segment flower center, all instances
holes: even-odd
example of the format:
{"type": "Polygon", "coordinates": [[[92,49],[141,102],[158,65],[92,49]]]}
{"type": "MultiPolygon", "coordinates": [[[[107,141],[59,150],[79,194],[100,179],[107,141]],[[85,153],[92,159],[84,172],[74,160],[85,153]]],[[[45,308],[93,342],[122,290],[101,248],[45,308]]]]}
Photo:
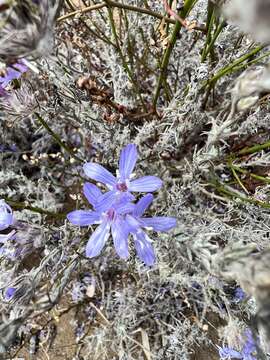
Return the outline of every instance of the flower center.
{"type": "Polygon", "coordinates": [[[106,213],[108,220],[112,221],[114,219],[115,215],[115,210],[112,208],[110,208],[106,213]]]}
{"type": "Polygon", "coordinates": [[[116,185],[116,189],[122,192],[126,192],[128,189],[126,183],[119,183],[117,184],[116,185]]]}

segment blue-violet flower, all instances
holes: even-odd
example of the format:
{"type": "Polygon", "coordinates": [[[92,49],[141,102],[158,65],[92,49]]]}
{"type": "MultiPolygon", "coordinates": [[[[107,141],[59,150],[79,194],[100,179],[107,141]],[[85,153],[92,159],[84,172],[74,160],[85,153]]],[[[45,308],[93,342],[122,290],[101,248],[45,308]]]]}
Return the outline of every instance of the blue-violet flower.
{"type": "Polygon", "coordinates": [[[256,342],[253,337],[252,332],[248,328],[244,333],[243,342],[243,346],[241,351],[237,351],[229,347],[218,347],[219,351],[220,359],[223,360],[239,359],[246,360],[256,360],[257,358],[255,354],[256,354],[256,342]]]}
{"type": "Polygon", "coordinates": [[[6,72],[4,76],[0,76],[0,85],[4,90],[10,82],[15,79],[19,79],[23,73],[27,71],[29,69],[28,68],[25,63],[24,60],[20,60],[20,62],[17,62],[17,63],[7,67],[5,72],[6,72]]]}
{"type": "Polygon", "coordinates": [[[151,192],[155,191],[161,187],[162,182],[158,177],[152,176],[145,176],[135,180],[131,180],[133,170],[137,160],[137,150],[135,144],[129,144],[121,151],[119,163],[119,175],[116,177],[99,164],[93,163],[85,163],[84,170],[87,176],[96,181],[106,185],[109,190],[104,195],[96,185],[89,183],[85,183],[83,190],[86,198],[93,207],[93,211],[89,210],[76,210],[69,213],[67,217],[72,224],[80,226],[86,226],[99,224],[91,236],[86,246],[86,256],[91,258],[99,255],[111,233],[113,240],[115,249],[118,255],[123,259],[127,259],[129,255],[128,242],[129,235],[132,234],[138,257],[148,265],[153,265],[155,261],[155,256],[151,240],[143,229],[150,228],[155,231],[167,231],[176,226],[176,219],[169,217],[142,217],[145,211],[153,201],[153,194],[147,194],[140,199],[136,204],[132,203],[135,199],[134,195],[130,192],[151,192]]]}
{"type": "Polygon", "coordinates": [[[0,199],[0,231],[3,230],[7,229],[13,222],[13,215],[11,207],[2,199],[0,199]]]}
{"type": "Polygon", "coordinates": [[[10,300],[14,295],[16,291],[16,288],[12,287],[8,287],[5,292],[5,296],[6,300],[10,300]]]}
{"type": "Polygon", "coordinates": [[[83,167],[85,174],[90,178],[107,186],[110,191],[107,197],[107,201],[113,202],[116,196],[122,193],[127,192],[152,192],[158,190],[162,185],[162,181],[158,177],[154,176],[145,176],[134,180],[130,180],[134,177],[133,171],[138,157],[137,153],[137,149],[135,144],[129,144],[123,148],[120,154],[119,167],[119,173],[116,177],[107,170],[102,166],[98,164],[90,162],[85,164],[83,167]]]}
{"type": "Polygon", "coordinates": [[[152,246],[152,240],[148,236],[141,228],[150,229],[156,231],[164,232],[168,231],[176,226],[176,219],[171,217],[149,217],[143,218],[142,216],[146,210],[152,202],[154,198],[152,194],[147,194],[138,201],[135,205],[133,210],[131,214],[126,214],[126,225],[128,230],[132,235],[134,240],[134,244],[139,258],[143,261],[149,266],[153,265],[155,261],[155,257],[154,250],[152,246]]]}
{"type": "Polygon", "coordinates": [[[128,231],[127,233],[123,215],[132,210],[133,204],[127,202],[127,198],[123,196],[117,201],[109,207],[107,206],[107,202],[103,200],[102,193],[94,184],[86,183],[83,188],[84,194],[89,202],[93,207],[95,211],[85,210],[77,210],[70,212],[67,216],[68,219],[72,224],[82,226],[87,226],[95,224],[99,224],[99,225],[91,236],[86,247],[86,256],[91,258],[100,254],[111,232],[116,250],[119,256],[123,258],[127,258],[128,254],[126,250],[127,249],[126,242],[127,244],[128,231]],[[100,203],[97,199],[101,199],[100,203]]]}

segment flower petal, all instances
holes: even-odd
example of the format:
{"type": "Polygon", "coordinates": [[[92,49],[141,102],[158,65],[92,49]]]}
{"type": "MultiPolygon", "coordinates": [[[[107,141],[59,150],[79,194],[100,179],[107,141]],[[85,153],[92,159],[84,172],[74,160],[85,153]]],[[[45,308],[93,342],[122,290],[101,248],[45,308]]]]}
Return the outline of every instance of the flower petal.
{"type": "Polygon", "coordinates": [[[5,241],[11,240],[15,240],[16,236],[15,238],[16,230],[12,230],[10,233],[6,234],[0,234],[0,244],[4,244],[7,242],[5,241]]]}
{"type": "Polygon", "coordinates": [[[128,227],[123,220],[119,219],[116,219],[112,224],[112,235],[115,249],[120,258],[125,259],[129,258],[128,241],[129,229],[128,227]]]}
{"type": "Polygon", "coordinates": [[[235,350],[229,347],[225,347],[227,346],[223,347],[218,347],[219,349],[219,355],[221,359],[222,360],[230,359],[233,358],[238,359],[242,359],[242,354],[235,350]]]}
{"type": "Polygon", "coordinates": [[[3,88],[5,88],[9,83],[11,81],[15,79],[19,79],[21,77],[22,73],[26,72],[28,70],[27,66],[22,63],[19,63],[19,62],[11,66],[7,67],[5,76],[0,76],[0,82],[3,88]]]}
{"type": "Polygon", "coordinates": [[[121,215],[129,214],[133,213],[135,204],[129,202],[129,203],[118,205],[114,206],[115,209],[118,214],[121,215]]]}
{"type": "Polygon", "coordinates": [[[85,164],[84,164],[83,168],[86,175],[90,178],[101,183],[106,185],[110,187],[115,185],[116,183],[116,178],[107,170],[102,166],[98,164],[90,162],[85,164]]]}
{"type": "Polygon", "coordinates": [[[9,213],[0,213],[0,230],[4,230],[8,228],[13,222],[13,215],[9,213]]]}
{"type": "Polygon", "coordinates": [[[4,201],[6,200],[1,199],[0,202],[0,230],[4,230],[8,228],[11,224],[12,225],[14,218],[13,220],[13,215],[11,207],[4,201]]]}
{"type": "Polygon", "coordinates": [[[136,199],[135,198],[131,193],[127,192],[123,193],[118,194],[115,202],[113,205],[113,207],[117,213],[123,215],[128,213],[132,213],[134,209],[134,204],[130,202],[136,199]]]}
{"type": "Polygon", "coordinates": [[[100,214],[94,211],[80,210],[76,210],[67,214],[67,218],[73,225],[86,226],[94,224],[100,221],[100,214]]]}
{"type": "Polygon", "coordinates": [[[142,231],[135,233],[134,235],[133,233],[134,239],[134,243],[136,251],[138,256],[146,265],[151,266],[155,263],[155,256],[153,246],[152,246],[150,238],[142,231]]]}
{"type": "Polygon", "coordinates": [[[8,236],[6,235],[0,234],[0,244],[4,244],[8,239],[8,236]]]}
{"type": "Polygon", "coordinates": [[[177,221],[175,218],[171,217],[153,217],[149,218],[141,218],[142,226],[147,227],[153,228],[153,230],[158,231],[164,232],[168,231],[173,228],[177,225],[177,221]]]}
{"type": "Polygon", "coordinates": [[[10,300],[14,295],[16,291],[16,288],[12,287],[8,287],[5,292],[5,298],[8,300],[10,300]]]}
{"type": "Polygon", "coordinates": [[[127,224],[131,230],[131,232],[136,233],[140,229],[141,225],[141,224],[136,218],[131,215],[127,214],[125,218],[127,224]]]}
{"type": "Polygon", "coordinates": [[[151,194],[147,194],[141,198],[137,203],[136,205],[135,203],[135,208],[133,214],[136,217],[141,217],[145,211],[150,205],[152,202],[154,198],[155,197],[151,194]]]}
{"type": "Polygon", "coordinates": [[[104,246],[106,241],[108,240],[110,233],[110,226],[108,222],[104,221],[101,225],[99,225],[91,236],[86,246],[86,256],[90,258],[97,256],[100,254],[104,246]]]}
{"type": "Polygon", "coordinates": [[[7,96],[7,93],[4,89],[0,83],[0,97],[4,97],[7,96]]]}
{"type": "Polygon", "coordinates": [[[246,329],[244,333],[245,340],[245,344],[242,350],[242,354],[246,356],[247,358],[252,355],[250,354],[256,351],[256,341],[254,338],[252,333],[250,329],[246,329]]]}
{"type": "Polygon", "coordinates": [[[137,159],[137,149],[135,144],[128,144],[127,146],[123,148],[120,154],[119,166],[119,170],[121,178],[121,179],[126,180],[124,179],[129,179],[132,172],[135,166],[137,159]]]}
{"type": "Polygon", "coordinates": [[[114,203],[117,196],[116,192],[113,189],[112,191],[106,192],[106,193],[101,195],[98,200],[95,206],[95,210],[99,212],[103,212],[109,209],[113,204],[114,203]]]}
{"type": "Polygon", "coordinates": [[[83,191],[85,196],[90,204],[93,205],[94,208],[96,204],[99,197],[102,196],[102,193],[99,188],[95,185],[88,182],[86,182],[83,187],[83,191]]]}
{"type": "Polygon", "coordinates": [[[129,191],[138,192],[152,192],[157,190],[162,186],[162,182],[158,177],[152,176],[145,176],[130,182],[128,189],[129,191]]]}

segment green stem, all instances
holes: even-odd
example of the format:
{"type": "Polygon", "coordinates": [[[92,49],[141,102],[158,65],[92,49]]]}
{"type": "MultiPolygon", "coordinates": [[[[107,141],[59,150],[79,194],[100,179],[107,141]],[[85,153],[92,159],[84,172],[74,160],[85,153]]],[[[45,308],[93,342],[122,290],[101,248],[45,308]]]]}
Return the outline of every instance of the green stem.
{"type": "MultiPolygon", "coordinates": [[[[117,48],[125,70],[128,76],[134,87],[135,91],[137,94],[140,100],[142,105],[145,112],[147,112],[147,108],[144,102],[141,94],[137,84],[133,77],[133,75],[125,59],[125,57],[122,51],[118,37],[113,16],[112,11],[110,6],[107,7],[108,10],[110,23],[111,25],[112,32],[117,48]]],[[[106,0],[104,1],[109,5],[110,5],[110,1],[106,0]]]]}
{"type": "Polygon", "coordinates": [[[13,200],[8,198],[4,198],[7,203],[13,208],[19,210],[30,210],[30,211],[44,215],[51,216],[49,217],[57,218],[61,219],[66,217],[66,214],[64,213],[55,213],[51,211],[43,209],[38,207],[34,207],[26,204],[27,203],[14,201],[13,200]]]}
{"type": "Polygon", "coordinates": [[[253,65],[257,63],[266,57],[270,56],[270,51],[268,52],[267,52],[263,55],[253,60],[248,62],[248,64],[243,64],[238,67],[235,68],[234,71],[238,71],[248,66],[249,66],[253,65]]]}
{"type": "Polygon", "coordinates": [[[210,1],[208,0],[207,15],[207,20],[206,24],[207,34],[205,42],[205,44],[202,55],[201,60],[203,62],[206,56],[205,54],[208,46],[210,44],[212,37],[212,33],[211,33],[215,17],[214,6],[214,4],[210,1]]]}
{"type": "Polygon", "coordinates": [[[254,145],[254,146],[247,148],[245,148],[239,151],[236,155],[239,156],[250,154],[256,153],[262,150],[270,148],[270,141],[267,142],[263,144],[254,145]]]}
{"type": "Polygon", "coordinates": [[[225,24],[225,20],[223,20],[219,25],[216,31],[215,32],[213,37],[208,46],[203,49],[205,50],[203,54],[202,53],[202,57],[201,61],[203,62],[205,61],[207,56],[212,50],[216,40],[220,34],[222,30],[223,29],[225,24]]]}
{"type": "Polygon", "coordinates": [[[65,20],[78,14],[83,14],[89,12],[109,6],[127,10],[144,14],[157,18],[161,20],[164,19],[164,21],[168,23],[175,24],[176,22],[175,20],[167,17],[165,17],[161,14],[157,13],[146,8],[142,8],[130,5],[117,2],[109,0],[106,1],[106,2],[86,7],[82,9],[71,12],[62,16],[57,19],[58,22],[61,21],[65,20]]]}
{"type": "Polygon", "coordinates": [[[235,170],[234,166],[230,163],[228,164],[237,182],[247,195],[248,194],[250,193],[248,191],[240,179],[237,173],[236,172],[236,168],[235,170]]]}
{"type": "Polygon", "coordinates": [[[209,185],[211,185],[215,187],[219,192],[230,197],[231,198],[236,198],[242,201],[243,202],[248,203],[259,206],[265,208],[269,209],[270,208],[270,204],[254,199],[248,198],[230,190],[226,188],[226,187],[219,183],[217,184],[213,184],[213,183],[209,185]]]}
{"type": "Polygon", "coordinates": [[[233,165],[232,164],[232,168],[236,171],[238,171],[238,172],[249,176],[257,180],[264,182],[268,184],[270,184],[270,178],[266,178],[266,177],[255,174],[241,168],[237,166],[233,165]]]}
{"type": "Polygon", "coordinates": [[[215,9],[215,5],[213,4],[212,0],[208,0],[207,7],[207,17],[206,26],[207,34],[210,28],[210,24],[212,21],[213,14],[215,9]]]}
{"type": "Polygon", "coordinates": [[[59,136],[54,132],[43,118],[37,113],[35,113],[35,115],[40,124],[43,126],[54,139],[58,144],[61,147],[75,159],[80,162],[84,162],[83,160],[76,156],[72,150],[65,144],[62,141],[59,136]]]}
{"type": "Polygon", "coordinates": [[[259,46],[257,47],[247,54],[236,60],[232,63],[226,66],[222,69],[215,75],[212,78],[205,82],[205,84],[203,85],[203,89],[204,88],[208,86],[211,88],[213,87],[220,78],[235,70],[235,66],[236,67],[241,64],[245,61],[252,57],[262,50],[265,46],[259,46]]]}
{"type": "MultiPolygon", "coordinates": [[[[170,39],[164,54],[163,57],[161,65],[160,73],[157,84],[153,101],[153,107],[156,108],[157,103],[160,93],[162,86],[165,82],[167,78],[167,67],[168,67],[171,54],[176,42],[178,35],[182,27],[182,25],[178,20],[175,25],[170,39]]],[[[198,0],[185,0],[184,8],[183,9],[180,13],[180,17],[183,19],[187,16],[197,1],[198,0]]]]}

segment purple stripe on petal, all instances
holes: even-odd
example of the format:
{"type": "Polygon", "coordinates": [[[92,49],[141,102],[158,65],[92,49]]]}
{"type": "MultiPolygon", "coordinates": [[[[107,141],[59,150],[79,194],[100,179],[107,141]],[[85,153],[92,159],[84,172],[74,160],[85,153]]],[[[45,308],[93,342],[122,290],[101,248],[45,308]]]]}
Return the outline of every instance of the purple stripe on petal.
{"type": "Polygon", "coordinates": [[[115,191],[110,191],[103,194],[101,195],[98,200],[95,206],[95,210],[99,212],[103,212],[111,208],[116,199],[116,195],[117,196],[115,191]]]}
{"type": "Polygon", "coordinates": [[[149,218],[144,218],[140,219],[143,227],[149,227],[156,231],[166,232],[173,228],[177,225],[177,222],[175,218],[171,217],[153,217],[149,218]]]}
{"type": "Polygon", "coordinates": [[[138,192],[152,192],[157,190],[162,186],[162,182],[158,177],[152,176],[145,176],[130,182],[128,189],[129,191],[138,192]]]}
{"type": "Polygon", "coordinates": [[[135,198],[131,193],[127,192],[123,193],[117,194],[117,198],[114,204],[113,203],[113,208],[115,209],[118,214],[125,214],[130,213],[134,210],[134,206],[135,206],[131,201],[135,200],[135,198]]]}
{"type": "Polygon", "coordinates": [[[120,219],[116,219],[112,224],[112,235],[115,249],[120,258],[125,259],[129,258],[128,241],[129,230],[124,221],[120,219]]]}
{"type": "Polygon", "coordinates": [[[28,71],[28,67],[24,61],[22,59],[21,61],[13,65],[12,64],[12,68],[16,71],[19,71],[21,73],[27,72],[28,71]]]}
{"type": "Polygon", "coordinates": [[[135,205],[134,204],[129,202],[129,203],[118,205],[116,204],[114,207],[117,213],[121,215],[129,214],[133,212],[134,210],[135,205]]]}
{"type": "Polygon", "coordinates": [[[99,188],[95,185],[88,182],[86,182],[83,187],[83,191],[85,196],[90,204],[93,205],[94,208],[97,202],[99,197],[102,196],[102,193],[99,188]]]}
{"type": "Polygon", "coordinates": [[[135,144],[129,144],[124,148],[123,148],[120,154],[119,166],[119,170],[121,178],[121,179],[126,180],[124,179],[129,179],[134,168],[137,160],[137,149],[135,144]]]}
{"type": "Polygon", "coordinates": [[[134,234],[134,243],[137,254],[140,259],[148,266],[152,266],[155,262],[155,256],[153,247],[149,238],[143,231],[134,234]]]}
{"type": "Polygon", "coordinates": [[[145,211],[150,205],[152,202],[154,198],[155,197],[151,194],[148,194],[144,196],[135,204],[135,207],[133,215],[136,217],[141,217],[145,211]]]}
{"type": "Polygon", "coordinates": [[[127,214],[125,218],[127,224],[131,230],[131,232],[135,233],[140,229],[141,225],[141,223],[135,218],[131,215],[129,215],[127,214]]]}
{"type": "Polygon", "coordinates": [[[100,254],[104,246],[106,241],[108,240],[110,233],[110,227],[108,222],[104,221],[101,225],[99,225],[91,236],[86,246],[86,256],[90,258],[97,256],[100,254]]]}
{"type": "Polygon", "coordinates": [[[129,192],[121,192],[123,193],[118,193],[117,203],[118,201],[118,203],[122,203],[126,202],[133,201],[136,199],[134,195],[133,195],[129,192]]]}
{"type": "Polygon", "coordinates": [[[90,178],[96,181],[106,185],[113,186],[116,184],[116,178],[107,170],[102,166],[98,164],[89,162],[91,163],[88,163],[84,164],[83,168],[86,175],[90,178]]]}
{"type": "Polygon", "coordinates": [[[76,210],[67,214],[67,219],[74,225],[82,226],[86,226],[94,224],[100,221],[100,214],[96,212],[87,210],[76,210]]]}

